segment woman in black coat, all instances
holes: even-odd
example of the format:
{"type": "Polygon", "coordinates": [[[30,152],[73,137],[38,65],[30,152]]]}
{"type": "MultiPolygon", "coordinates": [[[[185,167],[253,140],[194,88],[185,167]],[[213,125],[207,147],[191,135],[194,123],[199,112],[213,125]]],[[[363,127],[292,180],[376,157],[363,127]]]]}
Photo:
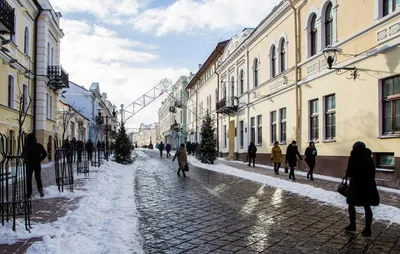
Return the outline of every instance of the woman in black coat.
{"type": "Polygon", "coordinates": [[[255,167],[255,161],[257,149],[254,143],[252,142],[250,142],[250,144],[248,148],[248,152],[249,162],[248,166],[250,167],[251,166],[251,162],[253,162],[253,167],[255,167]]]}
{"type": "Polygon", "coordinates": [[[306,148],[305,153],[306,158],[305,159],[306,162],[309,167],[309,171],[307,174],[307,179],[311,179],[312,181],[314,180],[313,175],[314,170],[316,162],[317,152],[316,147],[315,149],[315,144],[314,142],[310,142],[308,147],[306,148]]]}
{"type": "Polygon", "coordinates": [[[287,164],[290,168],[289,179],[295,180],[294,170],[297,165],[297,156],[301,161],[302,159],[302,158],[298,150],[297,142],[296,141],[292,141],[292,143],[287,147],[286,156],[285,155],[286,161],[286,166],[287,164]]]}
{"type": "Polygon", "coordinates": [[[43,146],[39,142],[38,144],[34,133],[27,134],[27,136],[25,145],[23,151],[22,155],[26,164],[27,189],[27,198],[30,199],[32,192],[32,177],[35,172],[35,178],[37,185],[37,187],[41,197],[44,197],[43,188],[41,177],[41,162],[46,158],[47,154],[43,146]]]}
{"type": "Polygon", "coordinates": [[[371,206],[378,206],[380,202],[380,199],[375,180],[375,165],[372,157],[372,153],[370,149],[366,148],[366,145],[362,142],[358,141],[353,146],[348,162],[346,176],[350,178],[350,185],[354,191],[354,196],[347,199],[348,209],[350,220],[350,224],[344,230],[355,231],[356,227],[356,213],[355,206],[363,206],[365,211],[365,228],[362,232],[363,237],[371,237],[371,227],[373,215],[371,208],[371,206]]]}

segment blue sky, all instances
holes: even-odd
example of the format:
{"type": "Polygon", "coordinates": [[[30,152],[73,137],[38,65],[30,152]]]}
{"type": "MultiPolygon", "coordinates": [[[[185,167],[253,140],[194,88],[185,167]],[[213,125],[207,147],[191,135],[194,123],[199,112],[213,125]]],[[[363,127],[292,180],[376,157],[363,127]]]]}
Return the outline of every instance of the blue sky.
{"type": "MultiPolygon", "coordinates": [[[[63,16],[61,26],[65,34],[61,44],[61,63],[70,75],[70,80],[86,87],[90,86],[91,82],[99,82],[101,91],[107,93],[109,99],[118,106],[123,104],[127,105],[153,87],[163,78],[168,78],[175,82],[181,75],[188,75],[190,71],[196,72],[198,64],[203,63],[219,41],[225,40],[240,32],[246,27],[255,27],[271,10],[279,1],[275,0],[122,0],[50,0],[55,10],[61,12],[63,16]]],[[[137,126],[142,122],[149,123],[158,121],[157,112],[161,101],[156,101],[129,121],[129,126],[137,126]]]]}

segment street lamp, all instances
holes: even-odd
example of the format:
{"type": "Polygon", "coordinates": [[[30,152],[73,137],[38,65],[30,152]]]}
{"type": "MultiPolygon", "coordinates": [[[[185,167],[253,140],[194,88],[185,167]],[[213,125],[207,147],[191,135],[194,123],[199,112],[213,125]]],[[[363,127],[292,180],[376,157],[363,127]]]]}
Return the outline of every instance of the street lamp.
{"type": "Polygon", "coordinates": [[[356,80],[357,76],[357,68],[355,67],[333,67],[333,64],[336,63],[338,54],[342,54],[342,49],[330,46],[327,46],[323,51],[325,57],[327,61],[329,71],[330,70],[337,70],[337,74],[341,74],[341,70],[349,71],[350,73],[350,77],[354,80],[356,80]]]}

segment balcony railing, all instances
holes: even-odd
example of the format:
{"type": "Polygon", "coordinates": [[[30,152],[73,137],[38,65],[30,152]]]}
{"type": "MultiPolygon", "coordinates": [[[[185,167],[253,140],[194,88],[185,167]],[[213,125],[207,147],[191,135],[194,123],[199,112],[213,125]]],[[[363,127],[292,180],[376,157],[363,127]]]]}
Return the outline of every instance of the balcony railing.
{"type": "Polygon", "coordinates": [[[232,97],[228,98],[224,98],[220,100],[216,103],[216,111],[217,113],[226,114],[232,114],[238,111],[238,105],[237,98],[235,97],[232,97]]]}
{"type": "Polygon", "coordinates": [[[57,65],[52,65],[54,66],[48,66],[48,72],[49,84],[48,84],[50,88],[57,90],[65,88],[69,88],[69,77],[68,75],[62,67],[57,65]]]}
{"type": "Polygon", "coordinates": [[[176,113],[177,112],[175,106],[170,106],[169,108],[169,112],[174,113],[176,113]]]}
{"type": "Polygon", "coordinates": [[[175,101],[174,106],[178,108],[182,108],[182,102],[180,101],[175,101]]]}
{"type": "Polygon", "coordinates": [[[14,34],[15,32],[15,10],[10,6],[6,0],[0,0],[0,34],[14,34]]]}

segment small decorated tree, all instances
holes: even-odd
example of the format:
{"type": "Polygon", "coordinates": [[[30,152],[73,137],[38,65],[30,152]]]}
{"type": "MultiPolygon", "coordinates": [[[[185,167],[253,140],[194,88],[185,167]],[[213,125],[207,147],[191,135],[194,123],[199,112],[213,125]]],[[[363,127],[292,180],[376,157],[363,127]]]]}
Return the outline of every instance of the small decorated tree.
{"type": "Polygon", "coordinates": [[[203,120],[201,131],[201,135],[202,139],[201,139],[199,152],[197,154],[197,159],[198,159],[203,163],[209,164],[213,164],[217,157],[218,152],[217,151],[217,141],[215,133],[214,122],[214,118],[213,120],[211,116],[208,112],[203,120]]]}
{"type": "Polygon", "coordinates": [[[133,160],[131,154],[131,142],[126,132],[126,130],[122,121],[119,129],[115,143],[114,161],[120,164],[129,164],[133,163],[133,160]]]}

